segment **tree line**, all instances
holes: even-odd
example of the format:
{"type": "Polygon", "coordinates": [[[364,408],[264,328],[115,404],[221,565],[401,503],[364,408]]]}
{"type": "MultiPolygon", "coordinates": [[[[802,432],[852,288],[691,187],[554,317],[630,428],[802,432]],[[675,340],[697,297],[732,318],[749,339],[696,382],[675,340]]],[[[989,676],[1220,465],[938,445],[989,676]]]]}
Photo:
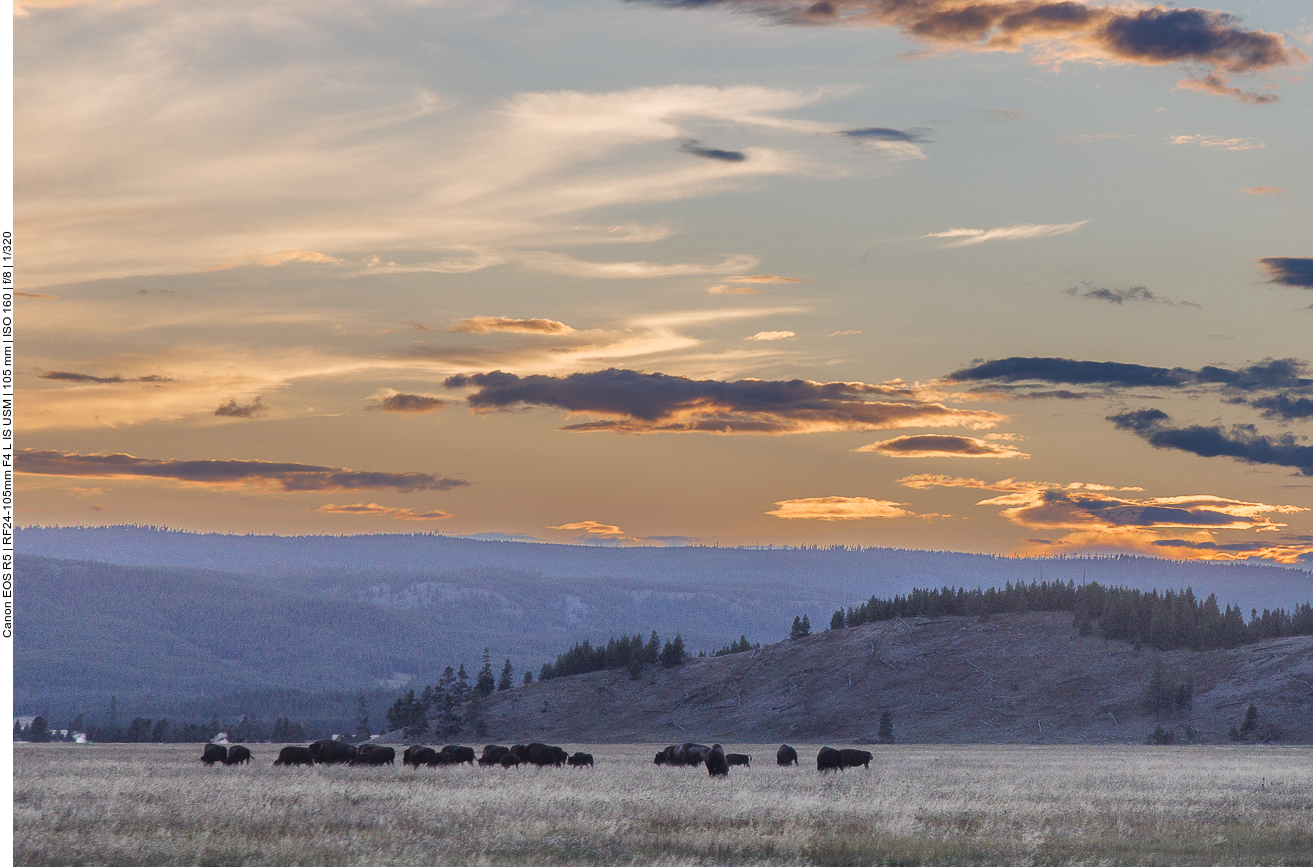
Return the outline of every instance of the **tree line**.
{"type": "Polygon", "coordinates": [[[1189,587],[1183,590],[1149,591],[1093,583],[1055,582],[1008,583],[1002,588],[968,590],[964,588],[919,589],[884,600],[875,596],[858,606],[835,611],[829,628],[836,629],[912,616],[974,616],[985,618],[997,614],[1033,611],[1072,612],[1074,625],[1083,636],[1092,634],[1162,650],[1185,648],[1200,650],[1231,648],[1271,638],[1313,634],[1313,606],[1306,602],[1287,612],[1284,608],[1252,610],[1248,621],[1237,605],[1220,606],[1214,593],[1201,602],[1189,587]]]}
{"type": "Polygon", "coordinates": [[[586,639],[558,656],[555,662],[542,665],[539,681],[603,670],[627,669],[631,678],[638,680],[645,665],[659,664],[665,668],[672,668],[682,664],[689,656],[680,634],[662,644],[659,634],[654,629],[646,641],[639,635],[611,637],[605,646],[594,646],[586,639]]]}
{"type": "MultiPolygon", "coordinates": [[[[125,727],[112,721],[106,724],[88,725],[84,715],[80,714],[63,730],[51,729],[45,716],[37,715],[26,727],[15,722],[13,740],[37,743],[73,742],[80,733],[88,742],[101,743],[204,743],[210,741],[225,729],[216,714],[207,722],[173,722],[166,718],[134,717],[125,727]]],[[[285,717],[278,717],[271,726],[261,721],[243,717],[237,724],[225,728],[231,742],[245,743],[268,742],[278,743],[307,740],[306,727],[285,717]]]]}

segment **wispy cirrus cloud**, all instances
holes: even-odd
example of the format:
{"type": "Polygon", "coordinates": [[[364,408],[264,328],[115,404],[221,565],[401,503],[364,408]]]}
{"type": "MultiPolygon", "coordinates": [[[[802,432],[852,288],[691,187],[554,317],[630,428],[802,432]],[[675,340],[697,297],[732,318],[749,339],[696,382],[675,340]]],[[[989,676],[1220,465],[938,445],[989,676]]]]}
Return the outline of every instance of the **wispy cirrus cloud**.
{"type": "Polygon", "coordinates": [[[1284,194],[1286,190],[1280,187],[1268,186],[1257,186],[1253,187],[1243,188],[1239,191],[1244,194],[1252,196],[1271,196],[1284,194]]]}
{"type": "Polygon", "coordinates": [[[423,511],[408,508],[390,507],[371,502],[369,503],[341,504],[326,504],[320,507],[316,511],[332,514],[365,516],[372,517],[385,517],[397,520],[422,521],[443,520],[453,516],[449,513],[438,509],[423,511]]]}
{"type": "Polygon", "coordinates": [[[1083,282],[1080,286],[1071,286],[1064,290],[1066,294],[1086,300],[1102,301],[1119,306],[1132,302],[1201,308],[1193,302],[1177,302],[1161,297],[1144,286],[1133,286],[1116,288],[1083,282]]]}
{"type": "Polygon", "coordinates": [[[496,317],[480,315],[457,321],[446,330],[457,333],[486,334],[498,332],[537,334],[571,334],[576,330],[560,321],[543,318],[519,319],[508,317],[496,317]]]}
{"type": "Polygon", "coordinates": [[[810,26],[891,27],[934,48],[1013,52],[1030,48],[1037,62],[1051,64],[1066,60],[1147,65],[1182,64],[1199,70],[1198,76],[1178,82],[1178,86],[1231,96],[1252,104],[1271,101],[1270,95],[1242,91],[1229,85],[1228,75],[1273,71],[1306,63],[1307,56],[1276,33],[1245,29],[1236,16],[1217,10],[1103,6],[1071,0],[820,0],[641,0],[652,5],[679,8],[721,8],[753,14],[777,24],[810,26]]]}
{"type": "Polygon", "coordinates": [[[22,474],[93,478],[141,478],[169,480],[204,486],[227,487],[238,485],[270,486],[288,492],[372,490],[390,489],[402,493],[429,490],[444,491],[469,485],[467,481],[428,473],[362,471],[297,463],[234,459],[204,460],[152,459],[125,454],[82,454],[48,450],[20,449],[16,456],[15,469],[22,474]]]}
{"type": "Polygon", "coordinates": [[[878,518],[895,518],[912,516],[916,514],[901,507],[905,504],[862,497],[827,497],[792,499],[776,502],[777,509],[766,512],[770,516],[791,520],[845,521],[878,518]]]}
{"type": "Polygon", "coordinates": [[[1022,240],[1057,236],[1073,232],[1090,221],[1084,220],[1066,224],[1022,224],[988,229],[952,228],[945,231],[923,235],[922,239],[933,238],[958,239],[946,245],[950,248],[970,246],[996,240],[1022,240]]]}
{"type": "Polygon", "coordinates": [[[916,458],[941,457],[990,458],[990,459],[1029,458],[1029,455],[1006,443],[973,437],[926,434],[913,436],[903,436],[868,444],[853,450],[859,452],[872,452],[891,457],[916,458]]]}
{"type": "Polygon", "coordinates": [[[795,332],[783,330],[776,330],[772,331],[761,331],[743,339],[753,341],[775,341],[792,339],[796,337],[795,332]]]}
{"type": "Polygon", "coordinates": [[[696,139],[687,139],[680,144],[678,151],[695,156],[725,162],[743,162],[748,159],[747,155],[740,151],[727,150],[708,147],[696,139]]]}
{"type": "Polygon", "coordinates": [[[566,425],[562,430],[630,433],[699,432],[730,434],[791,434],[847,430],[876,430],[903,427],[992,427],[1006,418],[993,412],[959,409],[914,398],[915,391],[903,385],[876,385],[857,382],[767,381],[761,380],[717,381],[614,368],[565,376],[521,376],[500,372],[449,377],[444,384],[451,389],[474,389],[465,402],[477,413],[527,406],[548,406],[603,418],[566,425]]]}
{"type": "Polygon", "coordinates": [[[814,282],[814,278],[795,278],[776,275],[739,275],[726,278],[733,282],[756,284],[760,283],[771,284],[789,284],[810,282],[814,282]]]}
{"type": "Polygon", "coordinates": [[[162,383],[174,382],[174,378],[164,375],[147,375],[136,377],[123,377],[119,375],[102,376],[68,371],[43,371],[38,374],[39,378],[48,380],[70,382],[81,384],[162,383]]]}
{"type": "Polygon", "coordinates": [[[1232,151],[1243,151],[1267,148],[1265,144],[1250,138],[1224,138],[1216,136],[1195,134],[1193,135],[1178,135],[1169,137],[1170,143],[1178,145],[1193,145],[1205,148],[1232,151]]]}

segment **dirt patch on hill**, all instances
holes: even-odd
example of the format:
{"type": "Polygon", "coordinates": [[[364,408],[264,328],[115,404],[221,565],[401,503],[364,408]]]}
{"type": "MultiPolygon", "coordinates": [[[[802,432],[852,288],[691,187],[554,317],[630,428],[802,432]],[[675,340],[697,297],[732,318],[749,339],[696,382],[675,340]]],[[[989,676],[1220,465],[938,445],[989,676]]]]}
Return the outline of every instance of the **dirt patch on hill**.
{"type": "Polygon", "coordinates": [[[1250,701],[1260,709],[1258,736],[1288,743],[1313,743],[1313,637],[1277,639],[1231,650],[1158,652],[1076,633],[1069,612],[997,615],[987,621],[958,617],[906,619],[826,632],[727,657],[695,659],[669,671],[650,665],[636,681],[620,670],[557,679],[495,694],[478,705],[463,736],[502,742],[530,739],[575,742],[875,742],[882,711],[893,713],[897,741],[911,743],[1028,743],[1080,744],[1142,742],[1159,724],[1182,740],[1228,743],[1228,729],[1241,724],[1250,701]],[[1193,706],[1155,716],[1143,712],[1142,699],[1157,662],[1174,683],[1194,682],[1193,706]]]}

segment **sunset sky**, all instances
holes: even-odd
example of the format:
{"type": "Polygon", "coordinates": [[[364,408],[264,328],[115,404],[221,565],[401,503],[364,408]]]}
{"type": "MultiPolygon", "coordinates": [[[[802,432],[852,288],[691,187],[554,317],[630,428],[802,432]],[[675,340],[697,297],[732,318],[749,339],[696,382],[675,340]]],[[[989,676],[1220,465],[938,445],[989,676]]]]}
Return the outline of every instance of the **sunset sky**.
{"type": "Polygon", "coordinates": [[[1023,554],[1130,551],[1168,557],[1313,562],[1313,11],[1306,0],[1223,1],[1200,8],[1042,0],[251,0],[26,0],[15,5],[15,172],[20,301],[18,308],[21,524],[149,524],[204,531],[295,533],[415,532],[605,544],[852,544],[1023,554]]]}

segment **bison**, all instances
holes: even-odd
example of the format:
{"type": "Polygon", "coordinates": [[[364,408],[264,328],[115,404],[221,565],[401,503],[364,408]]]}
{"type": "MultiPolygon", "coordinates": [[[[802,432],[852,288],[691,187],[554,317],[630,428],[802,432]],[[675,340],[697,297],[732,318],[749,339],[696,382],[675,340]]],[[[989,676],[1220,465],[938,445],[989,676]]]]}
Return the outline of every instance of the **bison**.
{"type": "Polygon", "coordinates": [[[840,749],[842,765],[844,769],[852,767],[862,766],[869,769],[869,765],[873,757],[871,752],[863,750],[853,749],[840,749]]]}
{"type": "Polygon", "coordinates": [[[475,753],[472,747],[453,745],[446,745],[439,752],[443,758],[442,764],[456,764],[467,763],[473,766],[475,763],[475,753]]]}
{"type": "Polygon", "coordinates": [[[284,746],[280,751],[279,755],[274,764],[275,766],[282,765],[288,766],[299,765],[313,766],[315,762],[314,754],[309,747],[295,746],[284,746]]]}
{"type": "Polygon", "coordinates": [[[539,767],[551,766],[560,767],[566,763],[569,757],[568,753],[560,747],[535,742],[525,746],[521,758],[526,761],[539,767]]]}
{"type": "Polygon", "coordinates": [[[518,767],[522,762],[521,758],[509,751],[503,754],[499,760],[498,764],[503,768],[518,767]]]}
{"type": "Polygon", "coordinates": [[[227,751],[226,747],[216,744],[206,744],[203,750],[203,754],[201,760],[208,765],[212,765],[218,762],[223,763],[226,759],[227,755],[227,751]]]}
{"type": "Polygon", "coordinates": [[[702,764],[710,748],[700,744],[690,743],[686,743],[676,746],[668,746],[654,758],[654,764],[678,766],[697,766],[702,764]]]}
{"type": "Polygon", "coordinates": [[[228,748],[227,755],[222,762],[226,765],[248,764],[251,759],[251,752],[245,745],[235,745],[228,748]]]}
{"type": "Polygon", "coordinates": [[[403,763],[412,766],[417,769],[422,765],[433,766],[438,765],[438,752],[431,747],[419,745],[414,745],[406,749],[403,753],[403,763]]]}
{"type": "Polygon", "coordinates": [[[358,764],[371,765],[394,765],[395,751],[393,747],[367,743],[360,746],[350,761],[352,765],[358,764]]]}
{"type": "Polygon", "coordinates": [[[316,764],[328,764],[349,763],[355,760],[357,751],[355,746],[328,738],[325,738],[314,742],[309,745],[316,764]]]}
{"type": "Polygon", "coordinates": [[[786,744],[782,744],[777,751],[777,765],[781,766],[798,765],[798,755],[795,749],[786,744]]]}
{"type": "Polygon", "coordinates": [[[484,748],[482,756],[478,759],[478,764],[482,766],[494,766],[499,764],[502,756],[507,755],[510,751],[508,747],[497,745],[488,745],[484,748]]]}
{"type": "Polygon", "coordinates": [[[817,755],[817,768],[818,772],[823,772],[837,770],[843,770],[843,761],[841,751],[828,747],[822,747],[817,755]]]}
{"type": "Polygon", "coordinates": [[[728,766],[750,766],[751,755],[734,753],[729,753],[725,756],[728,766]]]}
{"type": "Polygon", "coordinates": [[[567,759],[567,765],[573,767],[594,767],[594,762],[592,754],[581,752],[576,752],[567,759]]]}
{"type": "Polygon", "coordinates": [[[703,761],[710,776],[715,777],[721,777],[728,776],[729,770],[729,765],[721,744],[714,744],[705,755],[703,761]]]}

